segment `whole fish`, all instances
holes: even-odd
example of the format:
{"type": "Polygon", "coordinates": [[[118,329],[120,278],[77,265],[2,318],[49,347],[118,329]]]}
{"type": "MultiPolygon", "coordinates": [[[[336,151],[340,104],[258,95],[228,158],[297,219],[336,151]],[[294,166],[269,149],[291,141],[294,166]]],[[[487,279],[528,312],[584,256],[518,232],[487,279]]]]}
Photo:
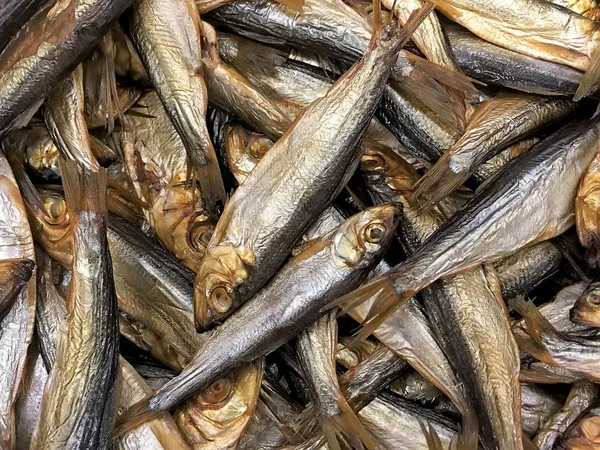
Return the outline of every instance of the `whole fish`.
{"type": "Polygon", "coordinates": [[[399,34],[394,24],[388,24],[375,34],[372,43],[362,59],[331,87],[326,96],[313,103],[264,157],[230,199],[218,223],[196,277],[194,300],[196,325],[198,329],[205,329],[226,317],[258,291],[280,266],[288,255],[294,243],[310,223],[340,191],[354,170],[359,158],[358,147],[382,94],[383,86],[399,49],[428,10],[424,10],[399,34]],[[316,127],[321,123],[329,123],[328,127],[316,127]],[[298,146],[304,148],[304,152],[297,152],[298,146]],[[256,207],[259,198],[261,207],[256,207]]]}
{"type": "Polygon", "coordinates": [[[308,414],[304,417],[299,418],[304,431],[312,434],[312,427],[320,427],[330,448],[339,448],[338,435],[346,442],[351,442],[355,448],[360,448],[362,442],[368,448],[376,448],[376,444],[363,426],[340,390],[335,364],[335,351],[337,344],[337,322],[335,317],[338,312],[334,310],[319,319],[302,332],[298,338],[296,348],[296,352],[307,382],[313,407],[307,410],[308,414]]]}
{"type": "Polygon", "coordinates": [[[465,74],[479,81],[524,92],[536,94],[574,96],[582,79],[583,73],[569,66],[529,56],[525,54],[508,49],[478,37],[461,27],[448,23],[444,23],[444,29],[454,55],[465,74]]]}
{"type": "Polygon", "coordinates": [[[541,128],[557,121],[573,111],[575,104],[567,100],[516,94],[507,94],[494,97],[482,103],[471,116],[463,135],[436,163],[419,181],[414,193],[415,197],[425,197],[429,206],[437,203],[463,184],[479,165],[510,145],[537,131],[541,128]]]}
{"type": "Polygon", "coordinates": [[[570,318],[572,322],[589,327],[598,327],[600,322],[600,297],[600,282],[591,282],[586,288],[570,310],[570,318]]]}
{"type": "Polygon", "coordinates": [[[589,250],[588,253],[592,256],[587,258],[588,262],[596,266],[597,254],[600,250],[600,230],[598,226],[598,220],[600,212],[596,203],[600,200],[600,191],[598,188],[598,179],[600,172],[600,154],[598,154],[590,164],[587,170],[581,181],[577,195],[575,206],[576,216],[576,228],[580,243],[589,250]]]}
{"type": "Polygon", "coordinates": [[[520,347],[541,361],[547,364],[579,372],[592,381],[600,380],[600,370],[597,353],[600,342],[597,336],[589,336],[573,334],[568,334],[558,331],[537,309],[532,303],[526,302],[521,299],[515,299],[512,304],[518,312],[523,315],[527,325],[526,331],[531,339],[524,339],[516,336],[520,347]]]}
{"type": "Polygon", "coordinates": [[[533,441],[536,446],[541,450],[552,450],[556,441],[566,430],[578,418],[580,414],[594,403],[598,396],[598,391],[596,385],[591,382],[586,380],[582,380],[574,383],[564,404],[561,408],[545,421],[540,430],[533,441]]]}
{"type": "Polygon", "coordinates": [[[139,198],[148,204],[149,208],[142,213],[163,246],[192,271],[197,271],[215,227],[215,221],[205,207],[203,192],[197,188],[190,188],[186,182],[189,167],[184,146],[167,115],[156,92],[150,91],[141,97],[138,104],[132,110],[141,115],[126,115],[130,130],[120,132],[120,146],[123,153],[127,176],[139,198]]]}
{"type": "Polygon", "coordinates": [[[178,408],[174,415],[175,420],[184,435],[187,442],[195,450],[211,450],[234,449],[244,433],[255,411],[257,405],[264,365],[264,359],[259,359],[251,363],[247,364],[231,374],[218,380],[178,408]]]}
{"type": "Polygon", "coordinates": [[[25,24],[0,55],[0,138],[19,125],[25,125],[44,99],[81,61],[103,36],[111,22],[129,6],[130,0],[109,1],[105,0],[94,0],[83,2],[76,0],[66,0],[58,3],[51,2],[39,11],[25,24]]]}
{"type": "MultiPolygon", "coordinates": [[[[471,408],[476,409],[483,442],[486,448],[505,449],[521,449],[521,437],[518,376],[519,372],[518,350],[511,333],[506,310],[500,292],[500,284],[492,267],[483,266],[434,282],[421,292],[423,303],[445,353],[453,367],[446,371],[452,375],[456,372],[457,384],[463,383],[467,388],[458,395],[449,393],[448,388],[435,382],[456,404],[467,419],[471,408]]],[[[403,246],[409,255],[422,246],[442,223],[439,214],[433,211],[419,215],[417,208],[408,201],[406,192],[411,190],[418,178],[417,173],[392,155],[383,155],[379,159],[373,158],[370,163],[361,165],[367,184],[367,189],[373,190],[373,201],[396,201],[402,204],[402,219],[400,225],[403,246]],[[381,176],[389,166],[395,170],[381,176]],[[397,181],[391,184],[390,179],[397,181]]],[[[377,332],[389,322],[405,320],[405,339],[409,340],[411,325],[418,321],[404,319],[408,314],[408,306],[415,302],[411,299],[396,310],[374,330],[374,334],[383,342],[397,337],[398,333],[389,333],[391,337],[380,337],[377,332]]],[[[369,299],[357,308],[363,308],[363,318],[367,316],[373,300],[369,299]]],[[[431,376],[425,376],[429,381],[433,381],[431,376]]],[[[423,338],[416,343],[423,343],[423,338]]]]}
{"type": "MultiPolygon", "coordinates": [[[[35,307],[36,303],[35,288],[35,276],[31,276],[28,282],[21,290],[0,326],[0,357],[3,362],[0,366],[0,447],[14,449],[16,444],[15,427],[15,402],[24,380],[27,350],[34,331],[35,307]]],[[[0,224],[0,260],[21,259],[35,260],[33,243],[25,206],[9,164],[4,155],[0,153],[0,224]]]]}
{"type": "Polygon", "coordinates": [[[72,161],[63,166],[62,171],[68,211],[72,222],[73,244],[73,276],[68,291],[66,324],[59,331],[55,361],[47,382],[41,407],[40,419],[33,438],[31,448],[108,448],[116,409],[116,381],[118,370],[118,346],[117,301],[112,272],[112,265],[106,236],[107,214],[105,201],[106,171],[92,172],[72,161]]]}
{"type": "Polygon", "coordinates": [[[44,105],[44,113],[46,125],[53,140],[64,158],[76,161],[90,170],[98,171],[99,166],[92,152],[84,114],[83,69],[79,64],[75,69],[47,98],[44,105]]]}
{"type": "Polygon", "coordinates": [[[3,31],[0,40],[0,52],[10,40],[18,31],[25,22],[44,4],[46,0],[8,0],[1,5],[0,10],[0,27],[3,31]]]}
{"type": "Polygon", "coordinates": [[[375,301],[363,326],[362,335],[372,332],[389,314],[410,297],[434,281],[486,262],[496,261],[520,248],[549,239],[562,233],[574,223],[574,200],[579,179],[594,156],[598,137],[598,122],[582,119],[570,123],[541,141],[526,153],[512,160],[461,209],[452,216],[415,251],[406,261],[337,302],[345,304],[350,297],[352,304],[360,303],[383,289],[383,294],[375,301]]]}
{"type": "Polygon", "coordinates": [[[23,288],[28,282],[32,276],[35,264],[32,260],[24,258],[15,259],[0,260],[0,321],[7,315],[23,288]]]}
{"type": "Polygon", "coordinates": [[[571,66],[580,70],[586,70],[590,62],[590,58],[597,47],[599,26],[596,22],[567,9],[544,0],[519,0],[507,3],[499,1],[488,2],[477,0],[433,0],[442,13],[465,27],[475,34],[488,41],[526,55],[571,66]],[[528,30],[524,35],[523,30],[528,30]]]}
{"type": "Polygon", "coordinates": [[[577,419],[558,439],[553,448],[557,450],[592,450],[597,448],[600,437],[598,424],[600,420],[600,413],[597,402],[596,402],[583,412],[577,419]]]}
{"type": "Polygon", "coordinates": [[[395,206],[386,205],[368,209],[349,219],[336,231],[326,238],[316,239],[302,251],[292,258],[261,291],[212,334],[200,348],[194,359],[179,376],[167,383],[152,396],[132,407],[120,417],[117,432],[125,431],[155,415],[157,411],[168,410],[200,389],[204,388],[234,368],[261,357],[277,348],[318,318],[331,299],[359,284],[382,256],[394,235],[398,211],[395,206]],[[312,277],[316,269],[320,272],[320,277],[312,277]],[[306,284],[307,279],[315,282],[306,284]]]}
{"type": "Polygon", "coordinates": [[[175,128],[181,137],[193,169],[197,172],[197,177],[203,197],[210,212],[216,213],[219,200],[224,206],[226,200],[226,194],[215,151],[211,142],[205,120],[207,105],[206,87],[203,77],[201,46],[202,34],[199,15],[193,0],[135,0],[130,14],[129,25],[132,39],[153,84],[175,128]]]}

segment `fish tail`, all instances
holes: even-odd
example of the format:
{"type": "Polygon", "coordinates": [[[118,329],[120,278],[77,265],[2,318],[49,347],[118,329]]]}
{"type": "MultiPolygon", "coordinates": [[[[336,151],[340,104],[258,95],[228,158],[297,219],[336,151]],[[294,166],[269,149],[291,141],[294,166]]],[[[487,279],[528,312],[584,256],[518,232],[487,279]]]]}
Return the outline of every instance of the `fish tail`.
{"type": "Polygon", "coordinates": [[[436,431],[430,424],[427,426],[422,422],[420,422],[420,426],[423,434],[426,440],[428,450],[449,450],[444,448],[438,435],[436,431]]]}
{"type": "Polygon", "coordinates": [[[338,406],[339,412],[336,416],[328,417],[323,428],[328,443],[332,442],[332,437],[337,442],[337,435],[348,440],[352,443],[352,448],[359,448],[361,442],[368,450],[375,450],[377,446],[371,434],[362,423],[354,411],[347,402],[340,392],[341,397],[338,401],[338,406]],[[332,430],[336,437],[331,436],[332,430]]]}
{"type": "Polygon", "coordinates": [[[468,411],[463,413],[462,420],[462,428],[456,437],[456,445],[453,447],[457,450],[477,450],[478,446],[479,432],[479,425],[476,411],[471,408],[468,411]]]}
{"type": "Polygon", "coordinates": [[[591,56],[589,65],[583,76],[579,86],[573,98],[574,101],[576,102],[593,93],[597,88],[600,81],[600,45],[593,53],[591,56]]]}
{"type": "Polygon", "coordinates": [[[218,163],[216,158],[211,158],[203,165],[196,166],[193,176],[197,178],[200,188],[201,195],[207,211],[217,216],[223,209],[227,201],[225,190],[218,163]]]}
{"type": "Polygon", "coordinates": [[[74,161],[70,160],[61,160],[60,165],[63,185],[65,191],[65,195],[68,211],[73,215],[80,215],[81,212],[93,212],[103,216],[107,215],[106,194],[107,178],[105,169],[101,168],[97,171],[93,171],[86,168],[74,161]]]}
{"type": "Polygon", "coordinates": [[[157,418],[161,412],[151,409],[149,403],[151,396],[147,396],[147,397],[126,409],[116,420],[112,438],[116,438],[146,422],[157,418]]]}
{"type": "Polygon", "coordinates": [[[401,28],[399,35],[400,45],[400,49],[410,39],[412,35],[415,31],[421,24],[426,17],[435,9],[435,4],[427,2],[420,8],[412,12],[409,17],[405,23],[401,28]]]}
{"type": "Polygon", "coordinates": [[[510,305],[520,314],[525,318],[527,325],[527,332],[537,344],[544,346],[543,345],[541,336],[550,336],[559,334],[553,326],[539,311],[533,302],[527,302],[521,297],[517,297],[510,302],[510,305]]]}
{"type": "Polygon", "coordinates": [[[424,176],[415,184],[414,198],[424,198],[426,195],[426,200],[421,204],[420,211],[428,211],[449,195],[460,187],[468,178],[469,173],[456,173],[451,170],[449,163],[451,155],[451,150],[440,157],[434,166],[426,172],[424,176]]]}

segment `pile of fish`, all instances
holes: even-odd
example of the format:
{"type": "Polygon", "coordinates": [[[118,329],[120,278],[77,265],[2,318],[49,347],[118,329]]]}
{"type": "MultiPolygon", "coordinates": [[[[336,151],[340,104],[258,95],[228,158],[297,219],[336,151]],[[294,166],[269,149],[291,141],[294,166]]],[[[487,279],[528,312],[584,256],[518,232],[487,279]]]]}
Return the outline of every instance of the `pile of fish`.
{"type": "Polygon", "coordinates": [[[600,5],[589,0],[3,0],[0,15],[0,449],[195,449],[568,450],[600,450],[600,205],[600,5]]]}

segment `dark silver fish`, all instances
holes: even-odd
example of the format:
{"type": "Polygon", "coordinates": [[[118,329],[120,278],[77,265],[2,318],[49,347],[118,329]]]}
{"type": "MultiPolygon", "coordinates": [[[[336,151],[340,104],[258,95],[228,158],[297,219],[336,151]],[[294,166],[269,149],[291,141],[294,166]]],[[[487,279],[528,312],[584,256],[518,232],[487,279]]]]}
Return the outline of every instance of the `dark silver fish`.
{"type": "Polygon", "coordinates": [[[328,307],[328,302],[337,295],[348,290],[362,282],[372,268],[381,258],[394,234],[398,209],[394,206],[387,205],[368,209],[349,219],[336,231],[327,238],[317,239],[289,261],[261,291],[212,334],[199,350],[194,359],[180,375],[165,385],[152,396],[131,408],[120,417],[118,428],[119,432],[125,431],[155,415],[157,411],[167,410],[236,367],[265,355],[284,343],[322,315],[322,310],[328,307]],[[312,276],[317,269],[320,277],[312,276]],[[307,284],[306,279],[315,281],[307,284]]]}
{"type": "Polygon", "coordinates": [[[4,136],[8,131],[28,122],[43,100],[77,65],[100,40],[113,20],[121,14],[130,4],[131,0],[91,0],[83,2],[76,0],[69,0],[56,3],[51,2],[33,16],[5,48],[0,57],[0,137],[4,136]]]}
{"type": "Polygon", "coordinates": [[[549,393],[538,386],[534,384],[526,383],[522,383],[521,388],[522,430],[529,437],[533,437],[548,419],[558,412],[562,404],[549,393]]]}
{"type": "Polygon", "coordinates": [[[2,32],[0,36],[0,52],[10,40],[27,21],[47,0],[8,0],[3,2],[0,8],[0,28],[2,32]]]}

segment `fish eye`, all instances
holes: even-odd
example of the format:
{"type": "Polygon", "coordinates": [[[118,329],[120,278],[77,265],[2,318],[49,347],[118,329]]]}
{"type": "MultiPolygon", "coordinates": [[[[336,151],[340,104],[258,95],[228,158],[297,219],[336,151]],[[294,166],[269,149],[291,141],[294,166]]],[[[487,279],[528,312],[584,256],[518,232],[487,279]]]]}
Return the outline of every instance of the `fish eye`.
{"type": "Polygon", "coordinates": [[[196,222],[192,227],[190,231],[189,238],[190,245],[197,251],[204,252],[210,241],[213,232],[212,228],[205,224],[201,222],[196,222]]]}
{"type": "Polygon", "coordinates": [[[600,306],[600,295],[590,295],[592,296],[588,296],[587,301],[590,305],[597,307],[600,306]]]}
{"type": "Polygon", "coordinates": [[[215,309],[221,313],[225,313],[230,310],[233,303],[233,297],[225,287],[219,286],[212,290],[211,295],[211,302],[215,309]]]}
{"type": "Polygon", "coordinates": [[[52,221],[56,221],[64,217],[67,211],[66,205],[66,201],[59,196],[53,195],[47,198],[44,202],[44,207],[47,213],[52,220],[52,221]]]}
{"type": "Polygon", "coordinates": [[[381,242],[383,239],[386,231],[386,227],[381,224],[377,223],[375,224],[371,224],[366,227],[364,231],[364,238],[367,242],[375,244],[381,242]]]}
{"type": "Polygon", "coordinates": [[[270,148],[266,139],[261,138],[256,140],[250,145],[249,150],[251,155],[257,159],[261,159],[266,153],[270,148]]]}
{"type": "Polygon", "coordinates": [[[386,162],[381,156],[377,155],[370,154],[368,155],[364,155],[361,160],[361,166],[363,170],[375,170],[383,168],[387,166],[386,162]]]}
{"type": "Polygon", "coordinates": [[[233,385],[232,381],[228,378],[221,378],[211,384],[208,388],[201,392],[201,396],[202,400],[206,403],[213,404],[217,404],[222,402],[228,398],[233,389],[233,385]]]}

